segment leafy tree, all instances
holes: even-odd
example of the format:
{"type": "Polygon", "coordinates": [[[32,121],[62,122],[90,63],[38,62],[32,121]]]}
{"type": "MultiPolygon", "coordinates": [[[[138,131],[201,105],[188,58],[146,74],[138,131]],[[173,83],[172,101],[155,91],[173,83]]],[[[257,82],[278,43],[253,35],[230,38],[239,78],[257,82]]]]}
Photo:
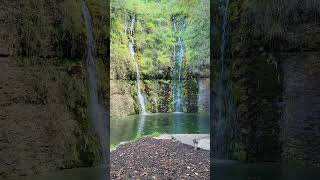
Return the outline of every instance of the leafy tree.
{"type": "Polygon", "coordinates": [[[170,76],[172,70],[174,65],[173,60],[173,47],[177,44],[176,37],[177,34],[173,31],[172,22],[173,17],[183,16],[186,17],[187,31],[180,34],[185,40],[186,51],[184,65],[195,74],[208,74],[209,70],[209,31],[210,27],[209,4],[209,0],[125,0],[121,1],[117,0],[111,0],[111,66],[112,70],[111,75],[112,78],[134,78],[135,68],[128,49],[128,45],[130,36],[125,32],[125,23],[130,15],[134,15],[136,19],[134,38],[135,44],[136,59],[139,65],[142,77],[157,78],[164,78],[170,76]],[[207,71],[203,71],[203,69],[208,69],[207,71]]]}

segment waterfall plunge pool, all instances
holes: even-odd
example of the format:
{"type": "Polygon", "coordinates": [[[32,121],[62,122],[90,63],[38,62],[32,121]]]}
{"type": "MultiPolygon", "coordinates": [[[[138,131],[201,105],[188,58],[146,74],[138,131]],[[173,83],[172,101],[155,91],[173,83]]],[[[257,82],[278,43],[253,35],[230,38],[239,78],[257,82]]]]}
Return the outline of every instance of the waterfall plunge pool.
{"type": "Polygon", "coordinates": [[[303,167],[296,165],[282,165],[279,163],[267,163],[269,162],[261,163],[244,163],[236,162],[225,160],[218,160],[214,159],[213,166],[214,164],[212,179],[217,180],[320,180],[320,168],[313,167],[307,168],[309,167],[303,167]]]}
{"type": "Polygon", "coordinates": [[[110,124],[110,146],[111,148],[116,146],[123,142],[131,141],[141,136],[148,135],[156,133],[165,134],[210,134],[210,117],[208,113],[152,113],[154,114],[140,115],[132,115],[124,117],[111,117],[110,124]]]}
{"type": "Polygon", "coordinates": [[[107,174],[103,171],[105,170],[101,168],[75,168],[73,169],[69,169],[53,172],[46,173],[38,175],[24,176],[13,177],[9,178],[3,179],[0,178],[0,180],[107,180],[108,178],[107,174]]]}

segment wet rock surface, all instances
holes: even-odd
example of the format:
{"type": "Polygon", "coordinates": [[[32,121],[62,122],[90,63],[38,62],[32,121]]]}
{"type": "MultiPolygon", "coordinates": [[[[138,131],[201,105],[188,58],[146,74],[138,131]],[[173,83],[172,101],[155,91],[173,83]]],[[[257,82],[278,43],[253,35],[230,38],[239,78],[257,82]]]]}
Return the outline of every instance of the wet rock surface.
{"type": "Polygon", "coordinates": [[[191,146],[186,145],[174,140],[168,139],[157,139],[150,137],[146,137],[138,141],[122,145],[119,146],[116,151],[111,152],[111,179],[210,179],[210,158],[209,151],[201,150],[196,150],[191,146]]]}
{"type": "Polygon", "coordinates": [[[284,74],[284,85],[283,110],[281,123],[282,133],[282,138],[286,141],[283,145],[282,157],[287,161],[296,161],[296,162],[318,166],[320,165],[320,120],[319,122],[320,114],[320,84],[319,82],[320,52],[307,52],[309,53],[290,54],[283,64],[284,74]]]}
{"type": "MultiPolygon", "coordinates": [[[[86,42],[85,32],[81,13],[68,13],[78,11],[83,3],[75,3],[71,0],[60,2],[56,1],[30,0],[21,1],[13,0],[3,0],[0,4],[0,127],[0,177],[21,176],[36,174],[62,169],[85,166],[92,166],[98,159],[98,148],[97,141],[90,129],[90,125],[87,116],[87,103],[86,78],[84,69],[82,65],[82,59],[85,52],[86,42]]],[[[100,11],[96,10],[93,19],[97,28],[100,23],[96,20],[100,11]]],[[[97,41],[104,36],[99,35],[100,29],[96,28],[97,41]]],[[[97,44],[98,53],[103,48],[97,44]]],[[[94,6],[98,3],[90,3],[90,6],[94,6]]],[[[100,70],[101,75],[106,71],[100,70]]]]}
{"type": "MultiPolygon", "coordinates": [[[[89,130],[81,127],[89,124],[84,117],[74,115],[86,109],[86,102],[80,100],[85,98],[84,89],[85,85],[81,81],[83,74],[68,75],[66,67],[58,66],[54,66],[53,63],[49,64],[48,60],[40,59],[44,62],[48,62],[46,66],[36,65],[31,66],[23,65],[19,65],[14,58],[0,57],[0,125],[2,128],[0,132],[0,177],[21,176],[35,174],[62,169],[83,166],[92,166],[94,159],[99,158],[96,152],[97,147],[89,130]],[[78,82],[66,84],[71,81],[78,82]],[[86,144],[85,138],[89,139],[86,144]],[[73,90],[74,87],[77,91],[73,90]]],[[[36,59],[28,59],[33,62],[36,59]]]]}

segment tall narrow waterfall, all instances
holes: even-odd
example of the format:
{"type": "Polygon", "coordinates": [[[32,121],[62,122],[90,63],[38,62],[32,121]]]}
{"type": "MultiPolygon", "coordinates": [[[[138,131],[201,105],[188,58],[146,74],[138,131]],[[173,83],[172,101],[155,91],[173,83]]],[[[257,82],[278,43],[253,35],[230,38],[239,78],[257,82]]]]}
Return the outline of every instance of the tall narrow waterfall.
{"type": "MultiPolygon", "coordinates": [[[[183,95],[182,88],[182,63],[184,56],[185,49],[184,48],[184,43],[183,38],[179,35],[177,38],[177,45],[174,46],[174,53],[173,57],[175,66],[174,72],[173,83],[173,92],[174,104],[175,112],[181,112],[182,110],[182,104],[183,98],[182,93],[183,95]]],[[[180,17],[180,22],[178,24],[176,18],[173,19],[173,25],[174,31],[178,33],[179,29],[180,29],[181,33],[185,31],[185,22],[184,17],[180,17]],[[180,28],[178,28],[178,25],[180,25],[180,28]]]]}
{"type": "MultiPolygon", "coordinates": [[[[134,33],[135,20],[135,16],[133,15],[131,15],[129,20],[131,25],[130,26],[129,32],[131,37],[131,40],[129,40],[129,47],[130,53],[135,63],[136,67],[136,77],[138,89],[138,98],[141,109],[141,114],[146,114],[145,106],[144,97],[141,92],[140,80],[140,76],[139,67],[137,62],[135,58],[134,41],[133,37],[134,33]]],[[[128,22],[125,23],[128,24],[128,22]]]]}
{"type": "Polygon", "coordinates": [[[82,11],[84,16],[87,34],[87,48],[86,52],[87,56],[86,58],[86,62],[88,77],[89,96],[90,96],[89,110],[90,112],[89,116],[99,137],[101,147],[103,162],[102,160],[103,166],[107,166],[107,158],[108,160],[107,153],[107,120],[105,115],[106,113],[102,104],[102,99],[98,95],[98,91],[97,87],[98,87],[97,73],[95,61],[93,56],[95,49],[95,44],[93,32],[93,28],[92,19],[89,12],[88,8],[84,2],[82,11]]]}
{"type": "Polygon", "coordinates": [[[234,136],[234,121],[236,114],[234,99],[232,94],[230,72],[230,66],[231,62],[226,53],[227,47],[228,38],[229,34],[228,33],[229,15],[228,10],[229,4],[229,0],[220,0],[220,6],[222,18],[221,31],[220,57],[217,63],[219,72],[216,80],[215,85],[216,97],[215,102],[216,112],[215,110],[216,121],[214,125],[214,156],[218,158],[228,158],[230,149],[228,147],[230,146],[231,140],[234,136]]]}
{"type": "Polygon", "coordinates": [[[140,115],[139,120],[138,128],[137,135],[139,136],[143,135],[143,133],[145,126],[145,120],[146,116],[144,115],[140,115]]]}

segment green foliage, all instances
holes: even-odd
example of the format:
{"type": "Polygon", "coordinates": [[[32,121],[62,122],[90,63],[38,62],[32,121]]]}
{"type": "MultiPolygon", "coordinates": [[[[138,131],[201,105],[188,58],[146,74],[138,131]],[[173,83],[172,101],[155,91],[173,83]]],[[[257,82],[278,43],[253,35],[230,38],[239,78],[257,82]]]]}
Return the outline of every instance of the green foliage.
{"type": "Polygon", "coordinates": [[[111,0],[111,6],[111,78],[132,78],[135,74],[136,69],[131,56],[129,53],[128,44],[130,37],[125,30],[125,22],[129,19],[129,15],[135,15],[136,19],[134,38],[135,43],[136,59],[138,63],[142,78],[163,78],[171,76],[171,72],[174,67],[173,60],[173,47],[176,43],[176,34],[173,30],[172,23],[172,18],[178,16],[186,16],[187,31],[180,34],[185,38],[186,46],[186,65],[189,69],[193,69],[198,74],[205,67],[209,67],[209,6],[209,0],[196,1],[176,0],[171,1],[167,0],[111,0]]]}
{"type": "Polygon", "coordinates": [[[80,62],[75,61],[71,60],[64,60],[65,63],[63,65],[67,72],[62,79],[62,87],[64,99],[66,105],[68,109],[72,114],[74,119],[79,123],[79,127],[74,129],[74,132],[73,132],[78,139],[77,144],[73,145],[73,155],[79,162],[78,166],[92,166],[100,160],[98,160],[99,156],[99,143],[95,134],[93,133],[91,123],[90,125],[88,114],[88,106],[89,102],[87,82],[84,77],[83,71],[82,70],[83,68],[80,62]]]}
{"type": "MultiPolygon", "coordinates": [[[[187,20],[186,36],[185,41],[188,48],[187,54],[189,61],[190,67],[193,73],[198,74],[205,75],[209,75],[210,57],[210,2],[206,0],[201,1],[193,1],[193,4],[191,4],[187,7],[194,7],[189,10],[189,17],[187,20]],[[195,2],[200,2],[196,4],[195,2]]],[[[192,1],[188,2],[191,3],[192,1]]]]}
{"type": "Polygon", "coordinates": [[[188,112],[197,112],[198,110],[198,106],[197,102],[198,96],[198,83],[196,79],[191,77],[188,80],[184,81],[184,85],[183,83],[184,89],[184,97],[188,97],[184,99],[185,107],[184,105],[185,110],[183,111],[188,112]]]}
{"type": "Polygon", "coordinates": [[[61,83],[61,87],[63,94],[64,103],[72,114],[73,114],[75,119],[80,123],[81,128],[85,129],[89,129],[87,108],[89,100],[87,86],[87,82],[85,81],[81,63],[77,62],[73,62],[72,60],[64,60],[64,62],[69,62],[67,63],[66,63],[61,66],[65,69],[66,73],[61,76],[63,77],[60,77],[62,81],[61,83]]]}
{"type": "Polygon", "coordinates": [[[146,108],[148,111],[153,113],[158,112],[170,112],[172,98],[171,85],[171,81],[169,80],[144,80],[144,87],[145,93],[147,98],[145,103],[146,108]]]}
{"type": "MultiPolygon", "coordinates": [[[[141,78],[141,88],[146,97],[146,109],[150,112],[168,112],[172,111],[172,103],[171,79],[173,78],[175,66],[174,61],[174,46],[177,46],[177,36],[183,37],[185,44],[185,52],[183,62],[183,78],[186,79],[197,76],[209,76],[209,59],[210,55],[209,50],[210,29],[209,0],[113,0],[111,2],[111,26],[110,33],[111,39],[110,64],[111,70],[110,75],[111,79],[126,79],[135,80],[136,76],[136,65],[134,60],[131,56],[128,45],[132,37],[126,29],[126,22],[130,22],[130,16],[135,16],[135,24],[133,38],[134,39],[135,59],[138,64],[141,78]],[[173,18],[179,19],[184,17],[186,25],[186,32],[175,32],[173,26],[173,18]],[[158,83],[153,81],[154,79],[161,80],[158,83]]],[[[193,81],[182,88],[188,88],[186,92],[194,98],[186,103],[192,106],[194,112],[196,105],[194,100],[197,89],[196,82],[193,81]]],[[[131,95],[134,100],[134,111],[138,113],[140,110],[137,97],[137,84],[131,83],[131,95]]],[[[127,27],[131,25],[127,24],[127,27]]]]}
{"type": "Polygon", "coordinates": [[[116,148],[120,145],[110,144],[110,150],[112,151],[116,149],[118,149],[116,148]]]}
{"type": "Polygon", "coordinates": [[[158,137],[162,134],[158,132],[153,132],[153,133],[148,136],[157,137],[158,137]]]}
{"type": "MultiPolygon", "coordinates": [[[[170,64],[170,48],[173,44],[174,39],[172,35],[169,16],[161,11],[159,7],[163,7],[164,5],[157,2],[135,1],[112,1],[112,8],[111,47],[111,66],[116,68],[118,74],[124,74],[127,78],[136,73],[133,61],[128,49],[128,39],[129,37],[124,30],[125,22],[129,15],[136,15],[137,21],[134,38],[135,38],[135,47],[137,55],[136,58],[139,64],[142,75],[155,76],[169,70],[167,69],[170,64]],[[124,72],[129,71],[129,74],[124,72]]],[[[125,78],[124,76],[119,78],[125,78]]]]}

